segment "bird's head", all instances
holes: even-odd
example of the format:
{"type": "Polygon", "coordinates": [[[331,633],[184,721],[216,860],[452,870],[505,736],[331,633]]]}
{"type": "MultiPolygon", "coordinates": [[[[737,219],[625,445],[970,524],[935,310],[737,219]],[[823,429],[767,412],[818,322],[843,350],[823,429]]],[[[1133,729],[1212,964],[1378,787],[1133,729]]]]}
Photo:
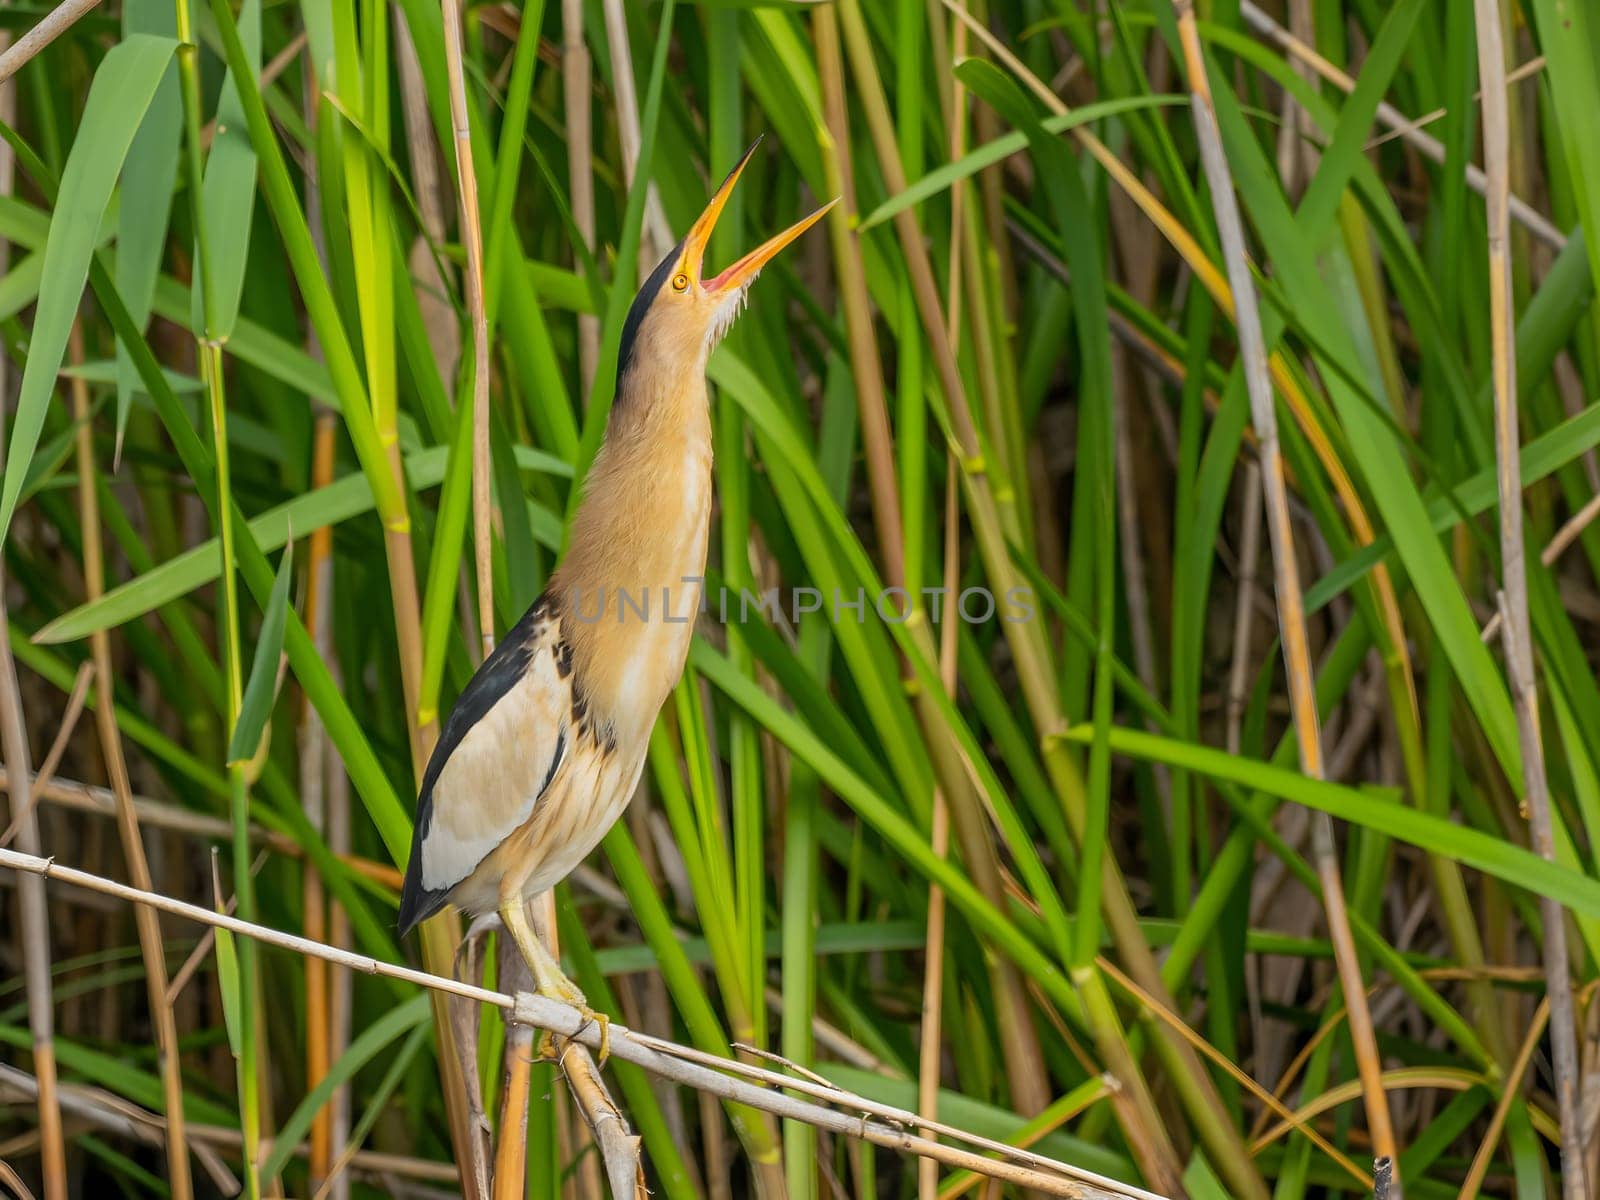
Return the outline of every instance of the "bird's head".
{"type": "Polygon", "coordinates": [[[682,241],[667,254],[641,288],[630,309],[623,329],[619,367],[619,383],[631,364],[647,360],[682,370],[694,369],[725,334],[742,307],[747,291],[765,264],[821,218],[832,206],[832,201],[757,247],[718,273],[707,276],[703,259],[717,222],[741,174],[759,144],[758,138],[734,167],[682,241]]]}

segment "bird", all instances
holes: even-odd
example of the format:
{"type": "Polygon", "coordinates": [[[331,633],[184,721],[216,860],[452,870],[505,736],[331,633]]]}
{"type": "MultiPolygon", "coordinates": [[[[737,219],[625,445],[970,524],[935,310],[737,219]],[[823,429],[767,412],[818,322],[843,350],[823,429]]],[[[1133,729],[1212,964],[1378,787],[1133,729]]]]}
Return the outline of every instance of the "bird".
{"type": "Polygon", "coordinates": [[[496,911],[525,961],[539,993],[571,1005],[600,1029],[602,1063],[609,1048],[609,1018],[593,1009],[529,925],[526,904],[570,874],[620,818],[637,787],[656,715],[683,672],[701,599],[712,502],[712,439],[705,374],[709,354],[734,322],[761,268],[826,214],[831,201],[709,278],[701,270],[712,231],[760,141],[745,151],[686,235],[649,274],[626,314],[619,343],[614,400],[572,524],[567,552],[535,602],[481,664],[455,702],[429,759],[419,787],[414,832],[399,908],[400,937],[450,904],[472,915],[496,911]],[[651,620],[650,599],[661,601],[651,620]]]}

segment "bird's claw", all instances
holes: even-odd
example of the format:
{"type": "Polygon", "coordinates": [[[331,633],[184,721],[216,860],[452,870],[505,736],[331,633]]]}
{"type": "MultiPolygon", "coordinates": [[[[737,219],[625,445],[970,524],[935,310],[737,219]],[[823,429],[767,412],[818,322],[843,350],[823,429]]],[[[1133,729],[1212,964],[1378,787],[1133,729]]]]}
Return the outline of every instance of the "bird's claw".
{"type": "Polygon", "coordinates": [[[538,1038],[535,1047],[536,1060],[543,1062],[557,1062],[560,1057],[554,1033],[548,1030],[542,1030],[538,1038]]]}
{"type": "MultiPolygon", "coordinates": [[[[561,979],[549,986],[538,988],[541,994],[577,1009],[584,1022],[579,1031],[591,1023],[599,1028],[599,1043],[597,1065],[603,1067],[610,1057],[609,1016],[590,1007],[583,992],[569,980],[561,979]]],[[[547,1031],[541,1038],[538,1045],[540,1057],[553,1060],[560,1058],[555,1049],[555,1037],[547,1031]]]]}
{"type": "Polygon", "coordinates": [[[586,1023],[591,1023],[597,1025],[599,1030],[599,1041],[597,1066],[604,1067],[610,1055],[609,1031],[610,1017],[586,1006],[579,1006],[586,1023]]]}

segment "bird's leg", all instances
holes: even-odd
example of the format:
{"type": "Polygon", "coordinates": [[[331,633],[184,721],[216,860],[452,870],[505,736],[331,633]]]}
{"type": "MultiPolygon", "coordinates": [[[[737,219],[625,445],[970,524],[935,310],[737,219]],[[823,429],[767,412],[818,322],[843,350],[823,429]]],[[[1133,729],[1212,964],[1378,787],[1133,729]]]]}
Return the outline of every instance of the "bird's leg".
{"type": "MultiPolygon", "coordinates": [[[[525,903],[519,891],[515,896],[504,899],[500,911],[503,923],[530,968],[538,993],[576,1008],[586,1021],[596,1024],[600,1031],[599,1064],[603,1066],[609,1055],[609,1017],[591,1008],[581,990],[563,972],[559,963],[545,946],[528,921],[525,903]]],[[[547,1030],[540,1040],[539,1050],[541,1057],[556,1058],[552,1036],[547,1030]]]]}

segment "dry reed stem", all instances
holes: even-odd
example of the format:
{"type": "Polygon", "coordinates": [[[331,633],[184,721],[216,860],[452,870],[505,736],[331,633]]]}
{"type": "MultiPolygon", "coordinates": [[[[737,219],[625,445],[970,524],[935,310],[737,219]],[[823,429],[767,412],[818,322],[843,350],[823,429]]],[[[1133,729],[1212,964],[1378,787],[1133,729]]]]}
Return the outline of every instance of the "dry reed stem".
{"type": "Polygon", "coordinates": [[[473,345],[472,368],[473,439],[472,494],[475,575],[478,587],[478,620],[482,655],[486,657],[493,648],[495,633],[492,580],[492,526],[490,476],[489,397],[490,365],[484,287],[483,244],[463,67],[461,0],[442,0],[445,48],[461,224],[460,237],[465,244],[467,263],[467,298],[473,345]]]}
{"type": "MultiPolygon", "coordinates": [[[[632,1132],[618,1105],[609,1093],[587,1047],[569,1037],[556,1041],[559,1048],[557,1061],[598,1148],[613,1200],[635,1200],[635,1196],[646,1195],[640,1152],[640,1138],[632,1132]]],[[[519,1023],[512,1015],[507,1021],[514,1029],[519,1023]]],[[[579,1028],[591,1028],[585,1020],[579,1028]]]]}
{"type": "Polygon", "coordinates": [[[1374,1160],[1374,1186],[1373,1190],[1374,1200],[1389,1200],[1391,1195],[1394,1167],[1394,1161],[1384,1157],[1379,1157],[1374,1160]]]}
{"type": "Polygon", "coordinates": [[[4,1182],[20,1200],[34,1200],[33,1195],[16,1171],[3,1160],[0,1160],[0,1182],[4,1182]]]}
{"type": "MultiPolygon", "coordinates": [[[[1521,747],[1524,801],[1534,851],[1547,861],[1555,861],[1551,808],[1539,723],[1533,640],[1529,610],[1522,512],[1514,322],[1515,317],[1509,219],[1509,127],[1505,91],[1505,70],[1499,8],[1495,0],[1474,0],[1480,80],[1483,88],[1483,136],[1485,163],[1490,184],[1487,194],[1487,233],[1500,536],[1503,584],[1499,607],[1503,615],[1503,643],[1521,747]]],[[[1566,1200],[1579,1200],[1592,1195],[1585,1183],[1578,1048],[1570,974],[1564,909],[1558,901],[1543,895],[1539,900],[1556,1100],[1560,1118],[1562,1186],[1566,1200]]]]}
{"type": "MultiPolygon", "coordinates": [[[[326,758],[331,748],[319,715],[307,696],[302,699],[297,741],[301,805],[309,825],[321,836],[326,833],[326,758]]],[[[306,1083],[308,1092],[321,1084],[336,1053],[342,1055],[343,1047],[334,1047],[328,963],[305,961],[306,1083]]],[[[329,631],[332,602],[332,529],[322,525],[310,533],[302,620],[322,659],[332,659],[329,631]]],[[[337,442],[337,414],[325,404],[316,405],[310,479],[313,490],[332,483],[337,442]]],[[[327,1179],[338,1151],[335,1145],[336,1104],[330,1103],[315,1112],[310,1135],[310,1184],[318,1190],[327,1179]]],[[[305,933],[319,942],[327,940],[327,904],[321,872],[307,869],[301,872],[303,919],[305,933]]],[[[305,202],[307,222],[319,257],[326,267],[320,180],[316,155],[309,155],[305,169],[305,202]]],[[[319,113],[316,63],[308,61],[302,83],[304,104],[314,133],[319,113]]],[[[308,331],[306,349],[313,360],[322,360],[321,345],[314,328],[308,331]]]]}
{"type": "MultiPolygon", "coordinates": [[[[47,1200],[66,1200],[68,1189],[61,1107],[54,1050],[54,1020],[49,919],[43,886],[31,885],[18,888],[18,925],[33,1063],[38,1082],[36,1101],[39,1123],[41,1168],[47,1200]]],[[[0,754],[8,773],[14,766],[25,781],[31,773],[29,743],[17,673],[8,638],[0,636],[0,754]]],[[[7,845],[15,835],[20,849],[37,855],[41,849],[34,794],[25,782],[20,792],[11,792],[12,823],[0,845],[7,845]]],[[[16,152],[9,142],[0,141],[0,196],[13,194],[16,152]]],[[[6,435],[5,408],[9,390],[10,358],[0,354],[0,457],[4,456],[6,435]]],[[[0,121],[15,123],[16,84],[0,79],[0,121]]],[[[7,582],[3,559],[0,555],[0,629],[10,629],[5,597],[7,582]]],[[[0,276],[10,264],[10,244],[0,237],[0,276]]],[[[10,42],[10,33],[0,30],[0,51],[10,42]]]]}
{"type": "MultiPolygon", "coordinates": [[[[352,861],[350,854],[350,827],[349,780],[332,739],[324,732],[326,751],[323,762],[325,780],[327,841],[330,852],[341,861],[352,861]]],[[[352,1093],[348,1082],[336,1088],[330,1100],[332,1146],[340,1153],[326,1189],[332,1200],[349,1200],[350,1186],[341,1164],[347,1164],[358,1147],[350,1141],[352,1093]]],[[[336,1061],[346,1052],[351,1040],[352,1015],[354,1006],[353,981],[349,971],[335,966],[330,973],[330,1056],[336,1061]]],[[[330,943],[339,947],[349,946],[351,939],[350,917],[342,904],[333,899],[329,916],[330,943]]],[[[327,646],[324,655],[331,658],[332,631],[329,620],[316,634],[318,647],[327,646]]]]}
{"type": "MultiPolygon", "coordinates": [[[[661,1054],[685,1067],[706,1068],[711,1077],[634,1058],[628,1060],[683,1083],[833,1132],[837,1132],[879,1145],[932,1157],[950,1166],[979,1171],[993,1179],[1044,1188],[1049,1194],[1100,1197],[1106,1194],[1148,1200],[1154,1193],[1037,1155],[840,1089],[815,1076],[798,1078],[627,1030],[633,1047],[661,1054]],[[852,1115],[840,1121],[843,1114],[804,1104],[799,1109],[772,1103],[773,1093],[755,1087],[754,1094],[765,1098],[759,1102],[744,1099],[751,1094],[741,1080],[727,1079],[728,1074],[833,1104],[852,1115]],[[908,1140],[883,1140],[885,1127],[901,1131],[908,1125],[1002,1155],[1011,1162],[996,1162],[919,1137],[908,1140]],[[1063,1184],[1077,1181],[1092,1185],[1089,1191],[1056,1190],[1063,1184]],[[1043,1171],[1060,1172],[1071,1180],[1044,1175],[1043,1171]],[[880,1118],[886,1125],[869,1125],[870,1117],[880,1118]],[[974,1168],[972,1159],[988,1164],[985,1168],[974,1168]],[[736,1090],[727,1090],[727,1084],[741,1084],[736,1090]]],[[[518,1004],[541,999],[525,995],[516,997],[518,1004]]]]}
{"type": "MultiPolygon", "coordinates": [[[[561,70],[567,146],[569,196],[574,225],[584,245],[592,254],[595,246],[595,200],[592,164],[591,78],[592,66],[584,32],[582,0],[562,0],[561,70]]],[[[580,396],[585,411],[597,363],[600,337],[600,317],[592,313],[582,313],[577,317],[580,396]]]]}
{"type": "MultiPolygon", "coordinates": [[[[936,1119],[941,1080],[944,954],[947,899],[943,888],[934,883],[929,890],[927,931],[924,942],[923,1024],[919,1034],[918,1087],[918,1114],[926,1119],[936,1119]]],[[[946,301],[947,335],[953,344],[960,344],[961,255],[957,252],[966,190],[965,181],[956,180],[951,189],[951,239],[946,301]]],[[[959,576],[959,477],[954,456],[947,456],[944,541],[944,586],[949,594],[959,576]]],[[[951,162],[958,160],[965,151],[965,90],[959,79],[950,73],[951,162]]],[[[930,845],[934,854],[943,859],[949,852],[949,806],[943,788],[934,788],[930,845]]],[[[939,629],[940,675],[947,696],[955,691],[956,622],[947,619],[939,629]]],[[[918,1200],[937,1200],[940,1164],[925,1156],[918,1161],[918,1200]]],[[[965,27],[957,23],[952,51],[956,59],[966,53],[965,27]]]]}
{"type": "MultiPolygon", "coordinates": [[[[170,1115],[167,1143],[167,1183],[174,1200],[188,1200],[193,1195],[183,1116],[184,1087],[175,1014],[167,1002],[168,980],[164,944],[158,914],[142,907],[134,915],[145,972],[151,1024],[154,1030],[165,1104],[170,1115]]],[[[108,631],[100,629],[90,635],[96,698],[95,718],[102,753],[117,806],[117,827],[130,878],[136,887],[150,889],[151,877],[132,797],[132,791],[115,710],[115,684],[108,631]]],[[[85,601],[93,604],[104,593],[104,564],[88,383],[77,373],[69,381],[74,419],[85,601]]],[[[74,320],[69,337],[69,359],[76,365],[85,361],[81,322],[74,320]]]]}
{"type": "MultiPolygon", "coordinates": [[[[306,1075],[308,1091],[321,1083],[334,1059],[331,1001],[331,973],[327,963],[307,959],[305,980],[306,1042],[306,1075]]],[[[306,698],[303,702],[299,732],[301,802],[308,822],[319,835],[326,836],[326,758],[331,747],[315,707],[306,698]]],[[[332,603],[332,530],[327,525],[311,533],[302,619],[316,646],[327,654],[332,603]]],[[[340,1150],[335,1137],[335,1107],[330,1103],[317,1111],[311,1129],[310,1181],[314,1188],[327,1179],[340,1150]]],[[[329,484],[333,479],[336,415],[323,408],[316,418],[311,479],[313,489],[329,484]]],[[[307,935],[318,941],[326,941],[327,903],[321,873],[307,868],[302,871],[303,919],[307,935]]]]}
{"type": "MultiPolygon", "coordinates": [[[[558,1064],[587,1129],[601,1152],[601,1157],[615,1200],[629,1200],[633,1189],[622,1181],[637,1180],[639,1169],[638,1144],[605,1084],[587,1047],[568,1038],[555,1040],[558,1064]]],[[[533,901],[534,933],[543,940],[553,957],[559,961],[560,952],[555,893],[550,889],[533,901]]],[[[597,1192],[598,1180],[592,1177],[585,1188],[589,1195],[597,1192]]],[[[591,1169],[592,1160],[585,1159],[579,1163],[580,1170],[591,1169]]]]}
{"type": "MultiPolygon", "coordinates": [[[[929,890],[922,1006],[922,1024],[919,1034],[918,1089],[918,1115],[926,1119],[936,1120],[941,1079],[943,978],[947,900],[943,888],[933,883],[929,890]]],[[[959,578],[959,481],[953,456],[947,462],[944,551],[945,567],[943,582],[947,594],[955,594],[959,578]]],[[[947,696],[956,690],[958,623],[947,615],[940,628],[940,674],[947,696]]],[[[948,854],[949,810],[942,788],[934,789],[930,849],[941,858],[948,854]]],[[[935,1200],[938,1188],[938,1163],[924,1156],[918,1163],[918,1200],[935,1200]]]]}
{"type": "MultiPolygon", "coordinates": [[[[25,821],[30,818],[41,794],[53,777],[87,700],[89,687],[94,677],[94,663],[87,660],[80,664],[57,734],[39,770],[33,774],[20,800],[14,799],[14,811],[10,825],[0,835],[0,846],[10,845],[25,821]]],[[[0,371],[0,386],[4,381],[4,373],[0,371]]],[[[0,260],[0,270],[5,265],[0,260]]]]}
{"type": "MultiPolygon", "coordinates": [[[[663,1078],[780,1116],[905,1152],[931,1155],[950,1166],[965,1168],[1058,1195],[1095,1200],[1164,1200],[1154,1193],[942,1123],[925,1121],[911,1112],[884,1105],[860,1095],[636,1033],[613,1022],[609,1031],[612,1055],[663,1078]],[[923,1128],[974,1147],[977,1152],[959,1151],[904,1132],[909,1128],[923,1128]],[[791,1098],[784,1090],[813,1096],[834,1108],[791,1098]],[[984,1151],[1002,1154],[1004,1162],[981,1158],[984,1151]]],[[[536,994],[508,995],[446,976],[389,963],[230,916],[165,895],[144,890],[19,851],[0,849],[0,867],[53,880],[232,932],[297,954],[319,956],[355,972],[393,979],[505,1010],[515,1019],[597,1048],[601,1034],[575,1009],[536,994]]]]}
{"type": "Polygon", "coordinates": [[[409,250],[407,257],[434,362],[442,380],[455,379],[461,352],[461,333],[455,310],[449,300],[448,272],[434,251],[446,242],[446,201],[451,193],[441,182],[442,166],[418,52],[405,20],[393,22],[392,37],[414,193],[420,216],[420,229],[409,250]]]}
{"type": "MultiPolygon", "coordinates": [[[[934,883],[929,890],[927,930],[924,945],[923,1025],[919,1035],[918,1114],[929,1121],[937,1118],[943,1049],[942,1018],[945,935],[947,899],[943,888],[934,883]]],[[[961,257],[957,251],[966,187],[959,179],[953,186],[950,266],[946,306],[950,343],[960,344],[961,257]]],[[[959,574],[959,477],[954,456],[947,456],[944,544],[944,586],[951,595],[959,574]]],[[[943,787],[934,788],[930,849],[942,859],[948,854],[950,807],[943,787]]],[[[939,663],[941,682],[947,695],[954,693],[957,625],[947,618],[939,630],[939,663]]],[[[951,74],[951,140],[952,162],[964,152],[964,87],[951,74]]],[[[934,1200],[938,1193],[939,1163],[924,1156],[918,1160],[918,1200],[934,1200]]],[[[957,56],[965,52],[965,28],[958,25],[954,49],[957,56]]]]}
{"type": "MultiPolygon", "coordinates": [[[[1354,90],[1357,81],[1310,46],[1294,36],[1251,0],[1242,0],[1239,11],[1250,27],[1289,54],[1311,67],[1322,78],[1348,94],[1354,90]]],[[[1442,165],[1447,155],[1442,143],[1414,127],[1416,123],[1385,100],[1377,106],[1375,118],[1429,160],[1442,165]]],[[[1558,251],[1566,246],[1567,238],[1551,221],[1519,197],[1509,196],[1510,213],[1526,228],[1541,240],[1558,251]]],[[[1484,170],[1469,162],[1464,170],[1468,187],[1482,195],[1488,195],[1488,178],[1484,170]]],[[[1399,1200],[1399,1192],[1392,1193],[1399,1200]]]]}
{"type": "Polygon", "coordinates": [[[1502,1092],[1458,1194],[1458,1200],[1474,1200],[1485,1177],[1511,1105],[1519,1096],[1522,1083],[1549,1019],[1550,1011],[1549,997],[1545,996],[1539,1004],[1515,1059],[1500,1085],[1502,1092]]]}
{"type": "MultiPolygon", "coordinates": [[[[501,1106],[491,1179],[493,1200],[521,1200],[526,1190],[526,1131],[534,1050],[534,1032],[530,1026],[514,1025],[508,1027],[504,1046],[501,1106]]],[[[516,990],[529,986],[529,969],[506,937],[497,939],[498,959],[498,980],[516,990]]]]}
{"type": "Polygon", "coordinates": [[[101,0],[64,0],[57,7],[41,19],[26,33],[0,55],[0,83],[7,81],[28,62],[40,53],[77,21],[98,5],[101,0]]]}
{"type": "MultiPolygon", "coordinates": [[[[307,820],[332,850],[348,841],[348,806],[329,802],[340,793],[332,780],[344,778],[338,751],[309,697],[303,697],[298,739],[301,804],[307,820]]],[[[306,961],[307,1091],[317,1086],[347,1049],[351,982],[345,971],[306,961]]],[[[338,1084],[328,1102],[315,1113],[310,1138],[310,1180],[319,1192],[326,1191],[336,1200],[349,1198],[349,1180],[341,1175],[349,1126],[350,1090],[348,1081],[338,1084]]],[[[320,658],[338,670],[332,640],[333,586],[332,526],[322,525],[310,531],[302,621],[320,658]]],[[[302,870],[304,922],[307,934],[342,945],[348,939],[348,920],[338,902],[326,897],[321,871],[302,870]]],[[[337,452],[339,416],[332,407],[316,401],[310,482],[313,489],[332,483],[337,452]]],[[[326,268],[321,180],[316,155],[309,155],[305,167],[305,215],[318,256],[326,268]]],[[[320,112],[317,64],[308,59],[303,77],[303,103],[313,132],[320,112]]],[[[421,74],[407,26],[402,20],[394,33],[402,80],[408,67],[421,74]]],[[[411,146],[418,193],[426,191],[435,168],[433,158],[411,146]]],[[[307,331],[307,353],[320,362],[324,355],[314,326],[307,331]]],[[[413,132],[415,101],[403,89],[407,132],[413,132]]],[[[434,197],[420,195],[425,214],[434,197]]]]}
{"type": "Polygon", "coordinates": [[[529,1028],[519,1028],[509,1033],[505,1042],[502,1102],[491,1177],[492,1200],[519,1200],[525,1193],[527,1184],[525,1168],[526,1134],[533,1056],[533,1031],[529,1028]]]}
{"type": "MultiPolygon", "coordinates": [[[[68,1192],[63,1131],[54,1050],[54,1020],[48,916],[42,887],[19,885],[19,929],[34,1071],[39,1083],[37,1094],[41,1167],[47,1200],[66,1200],[68,1192]]],[[[16,670],[8,639],[0,638],[0,745],[8,773],[16,769],[23,779],[29,774],[28,743],[16,670]]],[[[40,853],[40,839],[30,791],[25,785],[11,791],[12,808],[18,812],[15,826],[19,847],[30,854],[40,853]]],[[[0,625],[9,625],[3,594],[7,582],[0,568],[0,625]]]]}
{"type": "MultiPolygon", "coordinates": [[[[1291,518],[1277,435],[1275,405],[1255,289],[1246,254],[1243,227],[1213,104],[1191,0],[1174,0],[1192,99],[1192,115],[1236,310],[1235,317],[1245,382],[1257,436],[1282,644],[1294,725],[1303,773],[1318,780],[1324,776],[1323,749],[1291,518]]],[[[1336,965],[1349,1010],[1349,1025],[1365,1099],[1369,1129],[1377,1154],[1398,1161],[1398,1149],[1381,1077],[1382,1068],[1358,956],[1349,924],[1331,818],[1317,811],[1311,815],[1313,849],[1336,965]]],[[[1391,1187],[1398,1200],[1401,1183],[1397,1176],[1391,1187]]]]}
{"type": "MultiPolygon", "coordinates": [[[[948,405],[960,452],[969,459],[967,478],[985,479],[981,466],[976,465],[982,451],[955,355],[946,330],[934,276],[913,209],[904,207],[892,218],[905,254],[918,311],[934,353],[935,368],[948,405]]],[[[874,143],[890,194],[905,191],[907,182],[889,121],[887,102],[877,78],[869,73],[871,65],[855,62],[865,36],[861,15],[853,3],[837,5],[862,104],[867,107],[874,143]]]]}
{"type": "MultiPolygon", "coordinates": [[[[485,1111],[477,1052],[480,1042],[481,1008],[456,996],[444,997],[441,1006],[447,1014],[458,1074],[463,1081],[463,1100],[470,1139],[470,1162],[463,1167],[466,1192],[486,1199],[490,1196],[491,1127],[485,1111]]],[[[487,943],[484,933],[492,926],[485,917],[479,917],[470,924],[456,949],[453,961],[454,978],[482,979],[487,943]]]]}
{"type": "MultiPolygon", "coordinates": [[[[641,130],[633,63],[624,9],[621,0],[603,0],[602,9],[612,69],[616,119],[625,172],[625,185],[631,190],[634,184],[641,151],[641,130]]],[[[644,222],[648,237],[642,236],[637,268],[641,283],[659,259],[674,242],[656,185],[652,179],[645,182],[644,222]]]]}

